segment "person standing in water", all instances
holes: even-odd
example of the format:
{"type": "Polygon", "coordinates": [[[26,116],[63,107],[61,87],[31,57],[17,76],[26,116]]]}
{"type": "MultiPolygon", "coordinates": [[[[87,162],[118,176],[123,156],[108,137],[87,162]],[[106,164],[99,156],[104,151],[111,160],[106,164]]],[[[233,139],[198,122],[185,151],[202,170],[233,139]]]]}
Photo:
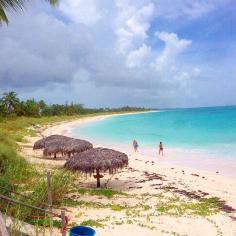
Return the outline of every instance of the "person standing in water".
{"type": "Polygon", "coordinates": [[[133,143],[134,152],[137,152],[138,150],[138,143],[134,138],[133,143]]]}
{"type": "Polygon", "coordinates": [[[163,157],[163,146],[162,142],[160,142],[159,147],[159,155],[162,155],[163,157]]]}

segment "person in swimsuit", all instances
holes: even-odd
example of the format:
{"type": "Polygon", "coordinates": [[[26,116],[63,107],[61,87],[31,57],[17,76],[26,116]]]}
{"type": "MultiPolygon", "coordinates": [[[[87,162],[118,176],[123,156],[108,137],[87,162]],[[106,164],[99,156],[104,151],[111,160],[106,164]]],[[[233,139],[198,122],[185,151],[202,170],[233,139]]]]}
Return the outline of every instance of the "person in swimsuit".
{"type": "Polygon", "coordinates": [[[162,155],[163,157],[163,146],[162,142],[160,142],[159,147],[159,155],[162,155]]]}
{"type": "Polygon", "coordinates": [[[138,143],[134,138],[133,143],[134,152],[137,152],[138,150],[138,143]]]}

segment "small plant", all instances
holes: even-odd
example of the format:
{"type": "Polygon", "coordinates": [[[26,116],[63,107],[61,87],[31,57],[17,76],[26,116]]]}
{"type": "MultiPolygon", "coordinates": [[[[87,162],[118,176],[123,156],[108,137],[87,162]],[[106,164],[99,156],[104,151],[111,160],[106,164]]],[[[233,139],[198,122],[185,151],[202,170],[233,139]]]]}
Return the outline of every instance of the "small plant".
{"type": "Polygon", "coordinates": [[[124,223],[123,219],[122,221],[115,221],[115,224],[118,225],[123,225],[124,223]]]}
{"type": "Polygon", "coordinates": [[[114,211],[120,211],[124,209],[125,209],[125,207],[118,204],[111,204],[110,208],[114,211]]]}
{"type": "Polygon", "coordinates": [[[190,213],[195,215],[206,216],[216,213],[219,211],[219,200],[216,198],[201,198],[196,202],[187,202],[179,201],[173,202],[172,200],[168,202],[160,202],[156,208],[158,212],[168,214],[173,214],[177,215],[190,214],[190,213]]]}
{"type": "Polygon", "coordinates": [[[141,207],[142,207],[144,211],[150,210],[152,208],[148,205],[141,205],[141,207]]]}
{"type": "Polygon", "coordinates": [[[79,188],[81,189],[77,190],[80,194],[85,194],[87,193],[93,195],[97,195],[104,196],[108,198],[112,198],[115,195],[126,195],[128,194],[118,191],[116,191],[111,189],[105,188],[97,189],[79,188]]]}
{"type": "Polygon", "coordinates": [[[127,220],[127,224],[133,224],[133,221],[129,219],[127,220]]]}
{"type": "MultiPolygon", "coordinates": [[[[37,219],[28,219],[27,222],[33,225],[48,227],[50,226],[50,222],[48,218],[41,218],[37,219]]],[[[53,227],[60,228],[61,228],[61,221],[59,220],[53,220],[53,227]]]]}
{"type": "Polygon", "coordinates": [[[103,228],[103,224],[101,223],[97,220],[90,219],[88,220],[83,221],[79,224],[82,225],[94,227],[100,228],[99,227],[103,228]]]}

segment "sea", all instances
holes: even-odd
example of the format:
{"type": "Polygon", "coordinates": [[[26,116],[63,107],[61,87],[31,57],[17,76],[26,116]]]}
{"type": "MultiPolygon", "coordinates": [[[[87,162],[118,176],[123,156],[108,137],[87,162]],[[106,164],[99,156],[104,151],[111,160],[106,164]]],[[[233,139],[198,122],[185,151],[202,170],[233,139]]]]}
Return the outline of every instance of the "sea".
{"type": "Polygon", "coordinates": [[[76,137],[86,139],[96,144],[111,147],[118,147],[125,150],[132,151],[132,140],[137,139],[139,146],[139,152],[154,157],[158,157],[157,150],[159,142],[162,142],[164,147],[164,155],[163,160],[177,164],[183,164],[193,167],[208,167],[206,169],[213,167],[214,170],[222,169],[222,164],[226,165],[225,173],[227,168],[236,172],[236,106],[227,106],[223,107],[212,107],[196,108],[174,109],[165,109],[142,113],[116,115],[93,121],[84,123],[74,127],[71,132],[76,137]]]}

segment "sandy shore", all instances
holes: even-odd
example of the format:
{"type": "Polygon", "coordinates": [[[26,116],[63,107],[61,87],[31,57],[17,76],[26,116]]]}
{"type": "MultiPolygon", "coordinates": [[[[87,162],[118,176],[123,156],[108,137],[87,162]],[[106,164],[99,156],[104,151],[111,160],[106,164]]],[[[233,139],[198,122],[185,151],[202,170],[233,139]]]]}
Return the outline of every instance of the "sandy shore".
{"type": "MultiPolygon", "coordinates": [[[[167,163],[141,154],[129,152],[129,167],[123,170],[112,177],[106,174],[101,183],[110,188],[124,192],[127,195],[117,195],[110,199],[100,196],[87,194],[83,194],[76,192],[68,196],[74,200],[89,202],[94,204],[83,204],[77,207],[66,207],[71,222],[79,223],[83,221],[93,219],[101,225],[93,227],[97,230],[97,236],[116,236],[120,235],[127,236],[131,233],[137,236],[178,235],[201,236],[199,235],[213,236],[217,235],[236,236],[236,191],[236,178],[223,176],[215,173],[189,168],[167,163]],[[202,197],[218,197],[221,210],[218,212],[212,212],[208,215],[196,213],[194,208],[199,205],[194,205],[202,197]],[[181,205],[186,207],[186,203],[192,204],[189,211],[179,211],[181,205]],[[116,205],[123,206],[123,208],[116,209],[116,205]]],[[[50,168],[64,165],[65,160],[59,158],[58,160],[46,159],[42,157],[42,151],[32,151],[32,145],[34,141],[40,138],[40,136],[32,138],[27,137],[28,143],[23,145],[21,151],[28,161],[39,164],[45,168],[50,168]]],[[[60,134],[71,136],[71,129],[76,125],[105,118],[105,116],[98,116],[69,122],[63,122],[59,124],[51,126],[43,127],[41,131],[43,135],[60,134]]],[[[95,187],[95,182],[93,178],[87,178],[81,177],[78,182],[78,187],[95,187]]],[[[204,211],[204,205],[199,208],[204,211]]]]}

